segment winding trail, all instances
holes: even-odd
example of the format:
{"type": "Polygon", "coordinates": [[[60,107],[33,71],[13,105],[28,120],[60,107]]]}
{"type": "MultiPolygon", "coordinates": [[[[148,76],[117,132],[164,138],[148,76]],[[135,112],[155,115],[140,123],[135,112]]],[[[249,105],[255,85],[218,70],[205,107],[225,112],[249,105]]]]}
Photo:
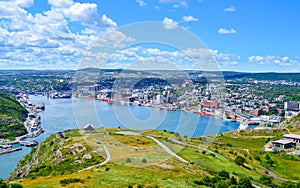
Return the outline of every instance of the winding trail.
{"type": "Polygon", "coordinates": [[[161,142],[155,138],[151,136],[145,136],[151,139],[155,142],[163,149],[169,154],[172,156],[176,157],[178,160],[184,163],[188,163],[188,161],[182,158],[175,153],[171,150],[165,145],[161,142]]]}
{"type": "Polygon", "coordinates": [[[101,144],[103,147],[106,154],[106,158],[105,161],[102,162],[102,163],[95,165],[82,169],[77,172],[80,172],[85,171],[96,167],[104,165],[110,161],[111,159],[111,155],[105,143],[97,140],[95,140],[97,144],[101,144]]]}
{"type": "Polygon", "coordinates": [[[191,144],[180,141],[174,139],[161,136],[153,135],[150,136],[154,136],[162,138],[166,138],[180,145],[192,147],[207,151],[208,152],[219,156],[224,159],[225,159],[227,158],[219,154],[214,152],[211,150],[207,148],[191,144]]]}

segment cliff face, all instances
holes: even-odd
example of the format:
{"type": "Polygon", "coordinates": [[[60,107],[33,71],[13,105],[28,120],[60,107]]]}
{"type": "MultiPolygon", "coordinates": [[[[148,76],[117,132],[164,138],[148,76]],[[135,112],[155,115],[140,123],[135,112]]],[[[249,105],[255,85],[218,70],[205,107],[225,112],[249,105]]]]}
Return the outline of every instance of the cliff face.
{"type": "Polygon", "coordinates": [[[94,165],[101,163],[105,159],[96,151],[91,149],[89,145],[86,143],[77,130],[71,130],[62,133],[58,133],[51,136],[37,146],[19,162],[15,171],[10,175],[9,179],[11,180],[30,177],[33,178],[39,176],[57,175],[74,173],[81,169],[94,165]]]}

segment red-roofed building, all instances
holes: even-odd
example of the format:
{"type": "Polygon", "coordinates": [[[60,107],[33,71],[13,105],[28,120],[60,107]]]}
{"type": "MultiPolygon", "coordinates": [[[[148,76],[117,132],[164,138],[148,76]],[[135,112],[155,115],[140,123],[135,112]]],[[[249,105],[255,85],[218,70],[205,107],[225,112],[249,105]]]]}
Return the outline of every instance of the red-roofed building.
{"type": "Polygon", "coordinates": [[[202,108],[214,109],[218,109],[219,107],[219,102],[215,101],[207,101],[205,100],[202,105],[202,108]]]}

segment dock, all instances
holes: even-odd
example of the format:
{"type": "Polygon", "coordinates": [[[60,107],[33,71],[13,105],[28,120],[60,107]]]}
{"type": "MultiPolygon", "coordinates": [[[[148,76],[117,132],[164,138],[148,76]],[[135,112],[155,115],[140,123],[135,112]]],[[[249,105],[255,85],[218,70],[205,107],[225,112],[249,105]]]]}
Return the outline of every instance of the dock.
{"type": "Polygon", "coordinates": [[[0,151],[0,155],[10,153],[21,150],[23,149],[19,147],[20,148],[10,148],[0,151]]]}

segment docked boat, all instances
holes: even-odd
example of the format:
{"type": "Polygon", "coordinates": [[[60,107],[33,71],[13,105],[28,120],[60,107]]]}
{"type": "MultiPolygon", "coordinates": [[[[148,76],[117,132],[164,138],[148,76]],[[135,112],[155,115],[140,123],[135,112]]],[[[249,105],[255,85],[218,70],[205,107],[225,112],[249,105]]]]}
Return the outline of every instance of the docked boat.
{"type": "Polygon", "coordinates": [[[63,93],[53,92],[55,93],[51,93],[49,97],[53,99],[67,99],[72,97],[72,94],[70,93],[63,93]]]}
{"type": "Polygon", "coordinates": [[[23,146],[30,147],[38,145],[38,141],[34,140],[32,141],[20,141],[20,145],[23,146]]]}
{"type": "Polygon", "coordinates": [[[204,111],[199,110],[198,113],[199,116],[212,116],[212,114],[204,111]]]}
{"type": "Polygon", "coordinates": [[[45,106],[42,102],[40,105],[39,103],[36,107],[36,109],[45,110],[45,106]]]}
{"type": "Polygon", "coordinates": [[[105,101],[108,103],[112,103],[115,102],[111,99],[107,98],[105,101]]]}

